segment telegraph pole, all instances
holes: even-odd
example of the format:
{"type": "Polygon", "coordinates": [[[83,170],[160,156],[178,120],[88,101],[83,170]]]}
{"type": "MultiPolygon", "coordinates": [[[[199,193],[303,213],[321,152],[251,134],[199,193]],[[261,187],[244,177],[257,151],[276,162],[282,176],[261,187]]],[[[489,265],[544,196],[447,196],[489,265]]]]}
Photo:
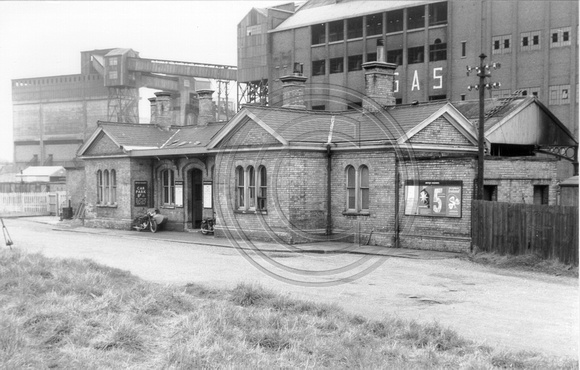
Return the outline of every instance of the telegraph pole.
{"type": "Polygon", "coordinates": [[[467,66],[467,76],[469,76],[471,71],[475,70],[479,79],[479,84],[475,85],[469,85],[468,90],[470,91],[474,89],[479,91],[479,115],[478,138],[478,161],[477,172],[476,195],[476,200],[483,200],[484,176],[484,154],[485,138],[484,133],[485,111],[485,89],[498,88],[502,85],[499,83],[486,83],[484,79],[491,77],[490,68],[497,69],[501,67],[500,63],[494,63],[491,65],[485,65],[484,61],[487,56],[483,53],[479,55],[480,61],[480,67],[473,67],[467,66]]]}

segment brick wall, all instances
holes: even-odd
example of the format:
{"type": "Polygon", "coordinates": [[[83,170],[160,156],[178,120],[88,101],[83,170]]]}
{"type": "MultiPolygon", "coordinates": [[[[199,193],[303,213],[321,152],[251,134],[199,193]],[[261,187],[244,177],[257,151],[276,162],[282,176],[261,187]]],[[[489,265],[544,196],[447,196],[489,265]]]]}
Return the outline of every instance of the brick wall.
{"type": "Polygon", "coordinates": [[[471,238],[471,202],[474,192],[474,181],[477,169],[477,162],[475,157],[467,157],[441,158],[417,158],[413,160],[401,160],[400,165],[399,197],[400,201],[399,213],[400,221],[400,246],[404,248],[424,249],[450,251],[469,251],[471,238]],[[462,193],[461,218],[420,216],[416,215],[405,215],[405,187],[406,180],[436,180],[463,181],[462,193]]]}
{"type": "Polygon", "coordinates": [[[217,221],[216,236],[227,236],[235,238],[272,241],[281,240],[287,243],[304,242],[324,239],[326,212],[326,192],[325,153],[306,152],[269,151],[267,152],[236,152],[222,153],[217,156],[214,189],[220,195],[215,199],[217,221]],[[251,165],[257,170],[259,166],[265,166],[267,173],[267,212],[244,211],[236,209],[236,196],[235,171],[238,166],[245,168],[251,165]]]}
{"type": "Polygon", "coordinates": [[[333,152],[332,163],[332,218],[333,232],[338,237],[342,236],[345,240],[376,245],[393,245],[395,218],[395,152],[377,151],[361,151],[359,152],[333,152]],[[362,165],[366,165],[369,170],[369,214],[350,214],[346,212],[347,205],[346,168],[350,165],[357,169],[362,165]]]}
{"type": "Polygon", "coordinates": [[[484,181],[485,185],[497,185],[497,201],[502,202],[520,203],[533,204],[534,185],[545,185],[549,186],[549,205],[557,205],[558,185],[557,176],[559,160],[551,158],[519,157],[486,157],[484,168],[484,181]]]}
{"type": "Polygon", "coordinates": [[[434,121],[410,138],[409,143],[432,143],[440,145],[442,144],[461,145],[472,145],[462,133],[450,123],[448,119],[444,117],[439,117],[434,121]]]}

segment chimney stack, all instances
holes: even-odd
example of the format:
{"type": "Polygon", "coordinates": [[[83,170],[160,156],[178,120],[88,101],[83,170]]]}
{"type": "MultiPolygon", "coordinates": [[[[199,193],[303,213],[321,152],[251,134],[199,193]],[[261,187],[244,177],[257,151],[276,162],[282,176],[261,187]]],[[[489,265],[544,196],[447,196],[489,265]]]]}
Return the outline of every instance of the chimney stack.
{"type": "Polygon", "coordinates": [[[197,90],[199,106],[199,113],[197,121],[197,126],[205,126],[211,121],[215,121],[213,109],[212,94],[215,92],[212,90],[197,90]]]}
{"type": "Polygon", "coordinates": [[[377,61],[364,63],[362,66],[365,71],[365,92],[367,99],[363,99],[363,110],[371,112],[376,112],[382,107],[395,105],[394,88],[394,75],[397,65],[392,63],[385,63],[383,39],[377,39],[377,61]]]}
{"type": "Polygon", "coordinates": [[[173,122],[172,116],[171,97],[171,93],[167,92],[156,92],[155,107],[156,114],[155,115],[155,123],[162,128],[168,130],[173,122]]]}
{"type": "Polygon", "coordinates": [[[283,99],[282,97],[283,107],[298,109],[305,109],[304,96],[305,83],[308,78],[303,76],[303,64],[299,63],[294,63],[293,74],[281,77],[280,79],[283,84],[283,99]]]}
{"type": "Polygon", "coordinates": [[[154,98],[149,98],[151,110],[150,115],[150,123],[152,124],[156,124],[157,122],[157,115],[156,98],[152,97],[154,98]]]}

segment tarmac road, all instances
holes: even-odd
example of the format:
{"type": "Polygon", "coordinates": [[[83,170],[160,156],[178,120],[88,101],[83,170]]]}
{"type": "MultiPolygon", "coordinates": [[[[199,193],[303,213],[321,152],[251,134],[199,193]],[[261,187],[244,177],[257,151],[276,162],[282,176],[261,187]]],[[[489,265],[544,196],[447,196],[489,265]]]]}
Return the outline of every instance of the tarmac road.
{"type": "Polygon", "coordinates": [[[16,247],[31,252],[40,252],[49,257],[90,259],[106,265],[127,270],[144,279],[165,284],[183,285],[192,282],[228,289],[241,282],[258,283],[265,287],[296,298],[338,304],[347,310],[371,318],[393,315],[422,322],[436,321],[475,341],[512,350],[530,350],[552,355],[578,358],[579,316],[578,279],[491,269],[454,258],[452,254],[401,250],[385,253],[370,249],[348,254],[336,252],[345,244],[330,243],[298,247],[311,253],[290,253],[285,247],[262,243],[241,246],[246,249],[232,248],[228,239],[205,238],[187,233],[161,232],[157,234],[98,229],[72,228],[64,229],[44,223],[45,219],[3,219],[16,247]],[[193,244],[194,241],[220,245],[193,244]]]}

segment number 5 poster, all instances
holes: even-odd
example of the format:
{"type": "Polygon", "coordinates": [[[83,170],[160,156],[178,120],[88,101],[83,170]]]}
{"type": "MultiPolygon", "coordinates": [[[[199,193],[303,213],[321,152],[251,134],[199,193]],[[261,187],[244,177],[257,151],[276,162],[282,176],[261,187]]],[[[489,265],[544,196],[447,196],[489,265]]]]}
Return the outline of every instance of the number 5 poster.
{"type": "Polygon", "coordinates": [[[462,181],[434,181],[407,180],[405,187],[405,215],[415,215],[437,217],[461,217],[462,193],[462,181]]]}

